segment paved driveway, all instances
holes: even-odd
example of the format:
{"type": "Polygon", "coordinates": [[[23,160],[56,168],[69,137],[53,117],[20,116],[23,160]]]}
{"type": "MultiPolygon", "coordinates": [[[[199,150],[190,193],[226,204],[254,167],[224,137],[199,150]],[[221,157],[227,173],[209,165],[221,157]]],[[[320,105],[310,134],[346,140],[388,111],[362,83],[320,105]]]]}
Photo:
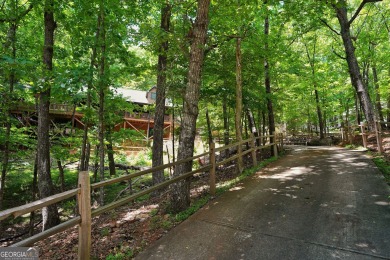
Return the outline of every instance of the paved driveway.
{"type": "Polygon", "coordinates": [[[360,152],[346,150],[334,147],[295,147],[291,153],[241,183],[235,188],[217,198],[155,243],[137,257],[137,259],[172,259],[176,260],[201,259],[328,259],[390,259],[390,207],[389,202],[390,188],[385,183],[382,175],[372,162],[360,152]]]}

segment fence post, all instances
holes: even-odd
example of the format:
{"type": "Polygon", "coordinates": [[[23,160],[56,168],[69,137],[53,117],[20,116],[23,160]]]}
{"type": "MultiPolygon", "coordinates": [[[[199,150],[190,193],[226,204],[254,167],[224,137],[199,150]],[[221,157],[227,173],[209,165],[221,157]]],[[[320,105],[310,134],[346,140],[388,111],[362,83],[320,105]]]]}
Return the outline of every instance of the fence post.
{"type": "Polygon", "coordinates": [[[80,190],[78,194],[78,199],[79,213],[81,218],[81,222],[79,226],[79,233],[78,254],[78,260],[90,260],[91,240],[91,206],[90,179],[88,171],[81,171],[79,174],[79,186],[80,190]]]}
{"type": "Polygon", "coordinates": [[[366,134],[365,129],[366,124],[364,123],[360,125],[361,129],[363,144],[364,148],[367,148],[367,138],[366,134]]]}
{"type": "Polygon", "coordinates": [[[381,125],[379,121],[375,121],[375,129],[377,142],[378,150],[379,154],[382,154],[383,152],[382,140],[381,129],[381,125]]]}
{"type": "Polygon", "coordinates": [[[278,155],[277,142],[277,137],[276,132],[272,132],[273,140],[274,142],[273,147],[274,155],[277,159],[278,155]]]}
{"type": "Polygon", "coordinates": [[[215,143],[213,142],[211,143],[210,144],[210,162],[211,166],[210,171],[210,178],[209,182],[210,188],[210,193],[213,197],[216,193],[216,164],[215,147],[215,143]]]}
{"type": "Polygon", "coordinates": [[[256,166],[257,164],[256,148],[255,135],[254,137],[253,133],[251,133],[251,144],[252,154],[253,166],[256,166]]]}

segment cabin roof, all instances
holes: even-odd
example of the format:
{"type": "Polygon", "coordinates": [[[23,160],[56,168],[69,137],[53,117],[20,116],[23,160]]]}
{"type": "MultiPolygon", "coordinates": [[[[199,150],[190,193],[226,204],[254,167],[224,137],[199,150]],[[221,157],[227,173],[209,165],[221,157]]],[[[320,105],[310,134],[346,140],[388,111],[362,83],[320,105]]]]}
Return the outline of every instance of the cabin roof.
{"type": "MultiPolygon", "coordinates": [[[[149,98],[148,100],[148,93],[155,90],[155,86],[148,91],[144,91],[131,89],[123,88],[116,88],[115,91],[118,95],[122,95],[125,100],[130,102],[139,104],[146,105],[154,104],[155,102],[156,101],[149,98]]],[[[165,106],[168,107],[173,107],[172,102],[168,97],[165,101],[165,106]]]]}
{"type": "Polygon", "coordinates": [[[126,100],[134,103],[143,104],[153,104],[148,101],[147,96],[148,91],[134,90],[133,89],[117,88],[116,91],[117,93],[122,95],[126,100]]]}

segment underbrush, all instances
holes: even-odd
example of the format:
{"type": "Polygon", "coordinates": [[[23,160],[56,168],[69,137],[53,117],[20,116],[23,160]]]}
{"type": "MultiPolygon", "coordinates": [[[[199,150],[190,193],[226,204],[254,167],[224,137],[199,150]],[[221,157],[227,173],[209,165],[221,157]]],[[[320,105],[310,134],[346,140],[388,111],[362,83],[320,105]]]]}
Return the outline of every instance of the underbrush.
{"type": "Polygon", "coordinates": [[[388,185],[390,185],[390,162],[388,161],[383,157],[377,157],[373,158],[373,160],[376,165],[383,174],[386,182],[387,182],[388,185]]]}

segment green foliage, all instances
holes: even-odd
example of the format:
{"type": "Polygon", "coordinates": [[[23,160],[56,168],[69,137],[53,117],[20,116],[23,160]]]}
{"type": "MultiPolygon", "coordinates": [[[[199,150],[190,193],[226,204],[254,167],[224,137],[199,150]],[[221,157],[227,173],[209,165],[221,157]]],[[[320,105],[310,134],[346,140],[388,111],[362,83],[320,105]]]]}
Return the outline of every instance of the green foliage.
{"type": "Polygon", "coordinates": [[[5,190],[5,196],[4,194],[5,199],[4,204],[5,208],[7,208],[21,205],[32,201],[31,197],[32,197],[31,187],[32,185],[33,173],[32,171],[33,161],[29,162],[25,161],[23,166],[18,167],[14,164],[7,176],[7,180],[5,190]],[[17,198],[17,200],[14,199],[17,198]]]}
{"type": "Polygon", "coordinates": [[[127,159],[129,160],[131,165],[142,166],[150,166],[152,165],[151,156],[152,156],[151,149],[149,148],[146,149],[137,153],[137,155],[133,156],[131,156],[127,159]]]}
{"type": "Polygon", "coordinates": [[[110,228],[109,227],[105,227],[100,230],[100,235],[104,237],[109,235],[110,231],[110,228]]]}
{"type": "Polygon", "coordinates": [[[209,201],[210,197],[211,196],[207,195],[200,198],[193,202],[189,208],[175,215],[175,220],[180,222],[183,221],[196,212],[202,207],[209,201]]]}
{"type": "Polygon", "coordinates": [[[386,182],[390,185],[390,162],[388,161],[383,157],[377,157],[373,158],[373,160],[376,165],[383,174],[386,182]]]}
{"type": "Polygon", "coordinates": [[[134,255],[134,254],[133,250],[129,249],[128,248],[125,252],[121,252],[112,254],[109,254],[106,258],[106,260],[119,260],[132,259],[134,255]]]}

